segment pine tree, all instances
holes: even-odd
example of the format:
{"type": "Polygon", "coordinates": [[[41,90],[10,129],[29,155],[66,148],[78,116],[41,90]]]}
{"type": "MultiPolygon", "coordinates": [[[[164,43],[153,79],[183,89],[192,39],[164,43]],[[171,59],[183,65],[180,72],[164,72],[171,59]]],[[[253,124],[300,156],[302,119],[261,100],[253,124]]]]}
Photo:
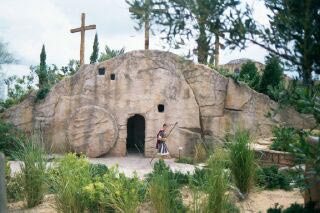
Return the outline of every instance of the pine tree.
{"type": "Polygon", "coordinates": [[[46,61],[46,56],[45,45],[43,45],[42,48],[40,56],[40,65],[38,71],[37,69],[37,73],[39,80],[39,88],[43,88],[44,86],[48,84],[48,77],[46,61]]]}
{"type": "Polygon", "coordinates": [[[260,86],[260,92],[265,93],[263,94],[268,94],[268,86],[273,86],[271,87],[278,86],[282,78],[283,73],[283,69],[280,63],[280,59],[279,58],[275,56],[270,56],[272,57],[267,58],[266,63],[265,61],[266,65],[261,79],[260,86]]]}
{"type": "Polygon", "coordinates": [[[90,57],[90,64],[92,64],[96,62],[97,62],[99,55],[99,45],[97,32],[95,35],[93,47],[93,51],[90,57]]]}

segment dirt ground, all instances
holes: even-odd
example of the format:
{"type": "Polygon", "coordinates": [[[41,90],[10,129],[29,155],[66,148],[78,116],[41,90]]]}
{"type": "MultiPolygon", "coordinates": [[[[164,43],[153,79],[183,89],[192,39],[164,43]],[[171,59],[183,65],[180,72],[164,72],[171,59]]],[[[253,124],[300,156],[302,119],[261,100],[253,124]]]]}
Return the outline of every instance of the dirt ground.
{"type": "MultiPolygon", "coordinates": [[[[240,208],[242,213],[256,213],[260,212],[265,213],[268,208],[273,207],[275,203],[280,203],[278,204],[288,208],[291,204],[296,202],[302,204],[303,202],[303,198],[300,192],[295,190],[296,191],[272,190],[274,191],[265,190],[263,191],[259,191],[251,193],[248,199],[242,202],[238,202],[237,204],[240,208]]],[[[13,203],[9,204],[9,212],[20,213],[56,213],[54,206],[54,195],[47,195],[45,198],[43,203],[36,207],[31,209],[26,210],[24,207],[24,203],[22,202],[13,203]]],[[[151,212],[151,207],[150,203],[144,203],[139,207],[138,212],[143,213],[151,212]]],[[[182,192],[183,198],[186,204],[190,203],[191,197],[189,193],[182,192]]]]}
{"type": "Polygon", "coordinates": [[[265,191],[260,191],[254,192],[250,194],[248,199],[242,202],[238,203],[239,208],[240,206],[241,212],[247,213],[252,212],[256,213],[261,211],[262,213],[266,212],[267,209],[274,206],[275,203],[279,203],[279,205],[284,207],[285,208],[289,207],[292,203],[296,203],[303,204],[303,198],[301,193],[297,190],[292,191],[276,190],[271,191],[269,190],[263,190],[265,191]]]}

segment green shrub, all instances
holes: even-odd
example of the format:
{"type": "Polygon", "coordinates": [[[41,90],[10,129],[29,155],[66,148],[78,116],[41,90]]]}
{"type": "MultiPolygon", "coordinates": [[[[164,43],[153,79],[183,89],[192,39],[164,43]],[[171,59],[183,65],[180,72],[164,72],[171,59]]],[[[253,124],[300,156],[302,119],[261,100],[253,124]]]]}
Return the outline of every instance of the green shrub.
{"type": "Polygon", "coordinates": [[[22,161],[21,168],[23,177],[23,181],[24,195],[27,202],[27,208],[31,208],[41,203],[43,199],[45,192],[45,178],[46,162],[45,158],[46,158],[44,150],[41,144],[38,136],[34,135],[30,138],[26,142],[16,154],[15,152],[15,156],[22,161]]]}
{"type": "Polygon", "coordinates": [[[163,160],[160,160],[154,164],[153,173],[149,174],[147,178],[148,184],[149,182],[148,191],[149,197],[153,206],[158,213],[167,212],[181,212],[185,211],[185,207],[183,205],[182,201],[182,197],[179,189],[179,185],[174,175],[174,174],[164,162],[163,160]]]}
{"type": "Polygon", "coordinates": [[[90,164],[89,166],[90,174],[92,178],[99,177],[101,177],[108,172],[108,167],[106,165],[102,164],[90,164]]]}
{"type": "Polygon", "coordinates": [[[35,102],[39,102],[41,100],[45,99],[45,98],[50,91],[51,87],[48,85],[38,90],[36,96],[35,102]]]}
{"type": "Polygon", "coordinates": [[[300,204],[294,203],[290,205],[291,206],[286,209],[282,209],[284,208],[277,203],[276,202],[275,207],[269,208],[267,211],[267,213],[314,213],[319,212],[319,209],[315,209],[315,207],[314,203],[309,203],[304,206],[300,204]]]}
{"type": "Polygon", "coordinates": [[[178,172],[173,172],[165,163],[163,160],[158,160],[154,165],[153,172],[149,174],[146,175],[146,181],[148,182],[152,179],[154,175],[159,174],[163,174],[164,172],[168,173],[168,178],[173,181],[180,187],[180,186],[188,184],[190,175],[189,173],[185,174],[181,172],[177,171],[178,172]]]}
{"type": "Polygon", "coordinates": [[[290,182],[291,180],[289,175],[284,173],[285,172],[279,172],[278,168],[275,166],[269,166],[271,167],[266,167],[257,169],[257,176],[256,174],[257,180],[257,184],[261,187],[263,187],[267,189],[279,189],[290,190],[293,188],[290,186],[290,182]]]}
{"type": "Polygon", "coordinates": [[[256,167],[255,165],[254,152],[251,146],[251,140],[250,134],[248,130],[241,130],[237,130],[229,143],[230,161],[230,166],[233,177],[236,185],[240,191],[245,197],[249,193],[254,184],[254,179],[256,167]]]}
{"type": "Polygon", "coordinates": [[[103,177],[103,182],[106,187],[107,195],[107,201],[108,205],[112,207],[116,212],[122,212],[135,213],[140,202],[140,190],[143,186],[142,182],[138,178],[136,173],[133,178],[128,178],[122,173],[118,172],[117,168],[111,168],[103,177]]]}
{"type": "Polygon", "coordinates": [[[86,202],[84,190],[84,187],[90,185],[91,181],[90,169],[88,160],[83,156],[77,157],[76,154],[70,154],[65,155],[62,159],[58,160],[56,170],[55,172],[52,172],[52,176],[50,179],[53,190],[56,192],[55,201],[56,199],[56,208],[58,212],[63,212],[67,213],[71,212],[75,212],[79,213],[84,212],[86,206],[86,202]]]}
{"type": "Polygon", "coordinates": [[[23,200],[24,196],[24,182],[22,173],[17,173],[19,174],[16,174],[12,177],[9,179],[7,179],[7,196],[8,202],[15,202],[23,200]]]}
{"type": "Polygon", "coordinates": [[[13,155],[20,149],[23,144],[23,141],[25,141],[25,136],[22,131],[16,128],[13,124],[4,122],[0,120],[0,152],[3,152],[7,158],[12,159],[16,156],[13,155]]]}
{"type": "Polygon", "coordinates": [[[274,150],[288,152],[292,151],[292,147],[299,142],[299,136],[294,128],[288,127],[277,127],[273,129],[273,134],[275,138],[270,146],[271,149],[274,150]]]}
{"type": "Polygon", "coordinates": [[[203,190],[204,189],[206,184],[207,184],[207,178],[206,180],[207,175],[206,172],[207,174],[207,169],[203,169],[195,168],[194,174],[192,175],[190,180],[194,186],[198,187],[203,190]]]}

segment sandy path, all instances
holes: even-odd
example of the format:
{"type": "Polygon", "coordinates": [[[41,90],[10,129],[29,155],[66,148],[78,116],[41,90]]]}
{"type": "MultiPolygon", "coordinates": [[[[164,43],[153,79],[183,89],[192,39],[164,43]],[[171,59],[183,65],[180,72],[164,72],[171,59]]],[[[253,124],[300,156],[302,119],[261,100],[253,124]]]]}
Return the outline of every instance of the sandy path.
{"type": "MultiPolygon", "coordinates": [[[[147,174],[151,172],[154,164],[158,159],[154,159],[150,165],[151,158],[145,158],[138,154],[132,154],[126,157],[113,157],[93,158],[89,158],[89,161],[94,164],[103,164],[107,166],[107,167],[118,166],[119,171],[124,173],[128,177],[132,177],[135,171],[138,175],[141,179],[147,174]]],[[[176,159],[165,159],[165,163],[174,171],[179,171],[185,173],[194,171],[195,167],[194,165],[184,164],[174,162],[176,159]]],[[[20,172],[21,168],[21,162],[17,161],[10,161],[11,175],[15,173],[20,172]]],[[[47,167],[52,166],[52,163],[48,163],[47,167]]]]}

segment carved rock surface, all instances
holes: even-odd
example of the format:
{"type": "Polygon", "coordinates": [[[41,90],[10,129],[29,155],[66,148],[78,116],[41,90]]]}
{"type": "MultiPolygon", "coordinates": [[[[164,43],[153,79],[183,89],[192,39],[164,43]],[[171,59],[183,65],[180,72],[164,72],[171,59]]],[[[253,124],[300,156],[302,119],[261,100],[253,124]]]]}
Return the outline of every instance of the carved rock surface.
{"type": "Polygon", "coordinates": [[[237,83],[223,76],[206,66],[193,63],[169,52],[153,51],[134,51],[98,64],[82,66],[75,75],[65,78],[54,86],[43,101],[35,103],[35,93],[33,93],[20,104],[5,111],[0,117],[12,123],[26,131],[39,130],[44,135],[47,147],[54,152],[62,152],[73,151],[86,154],[90,157],[97,157],[107,153],[112,155],[125,156],[128,136],[128,119],[138,114],[144,118],[145,131],[144,156],[154,157],[156,136],[163,123],[172,124],[179,122],[167,142],[168,148],[172,156],[192,154],[194,145],[201,137],[223,138],[226,133],[234,131],[239,126],[250,129],[257,137],[270,137],[272,126],[284,123],[301,128],[312,128],[315,122],[313,118],[298,113],[292,109],[287,109],[273,116],[268,116],[272,110],[276,108],[277,104],[264,95],[254,91],[245,85],[237,83]]]}

